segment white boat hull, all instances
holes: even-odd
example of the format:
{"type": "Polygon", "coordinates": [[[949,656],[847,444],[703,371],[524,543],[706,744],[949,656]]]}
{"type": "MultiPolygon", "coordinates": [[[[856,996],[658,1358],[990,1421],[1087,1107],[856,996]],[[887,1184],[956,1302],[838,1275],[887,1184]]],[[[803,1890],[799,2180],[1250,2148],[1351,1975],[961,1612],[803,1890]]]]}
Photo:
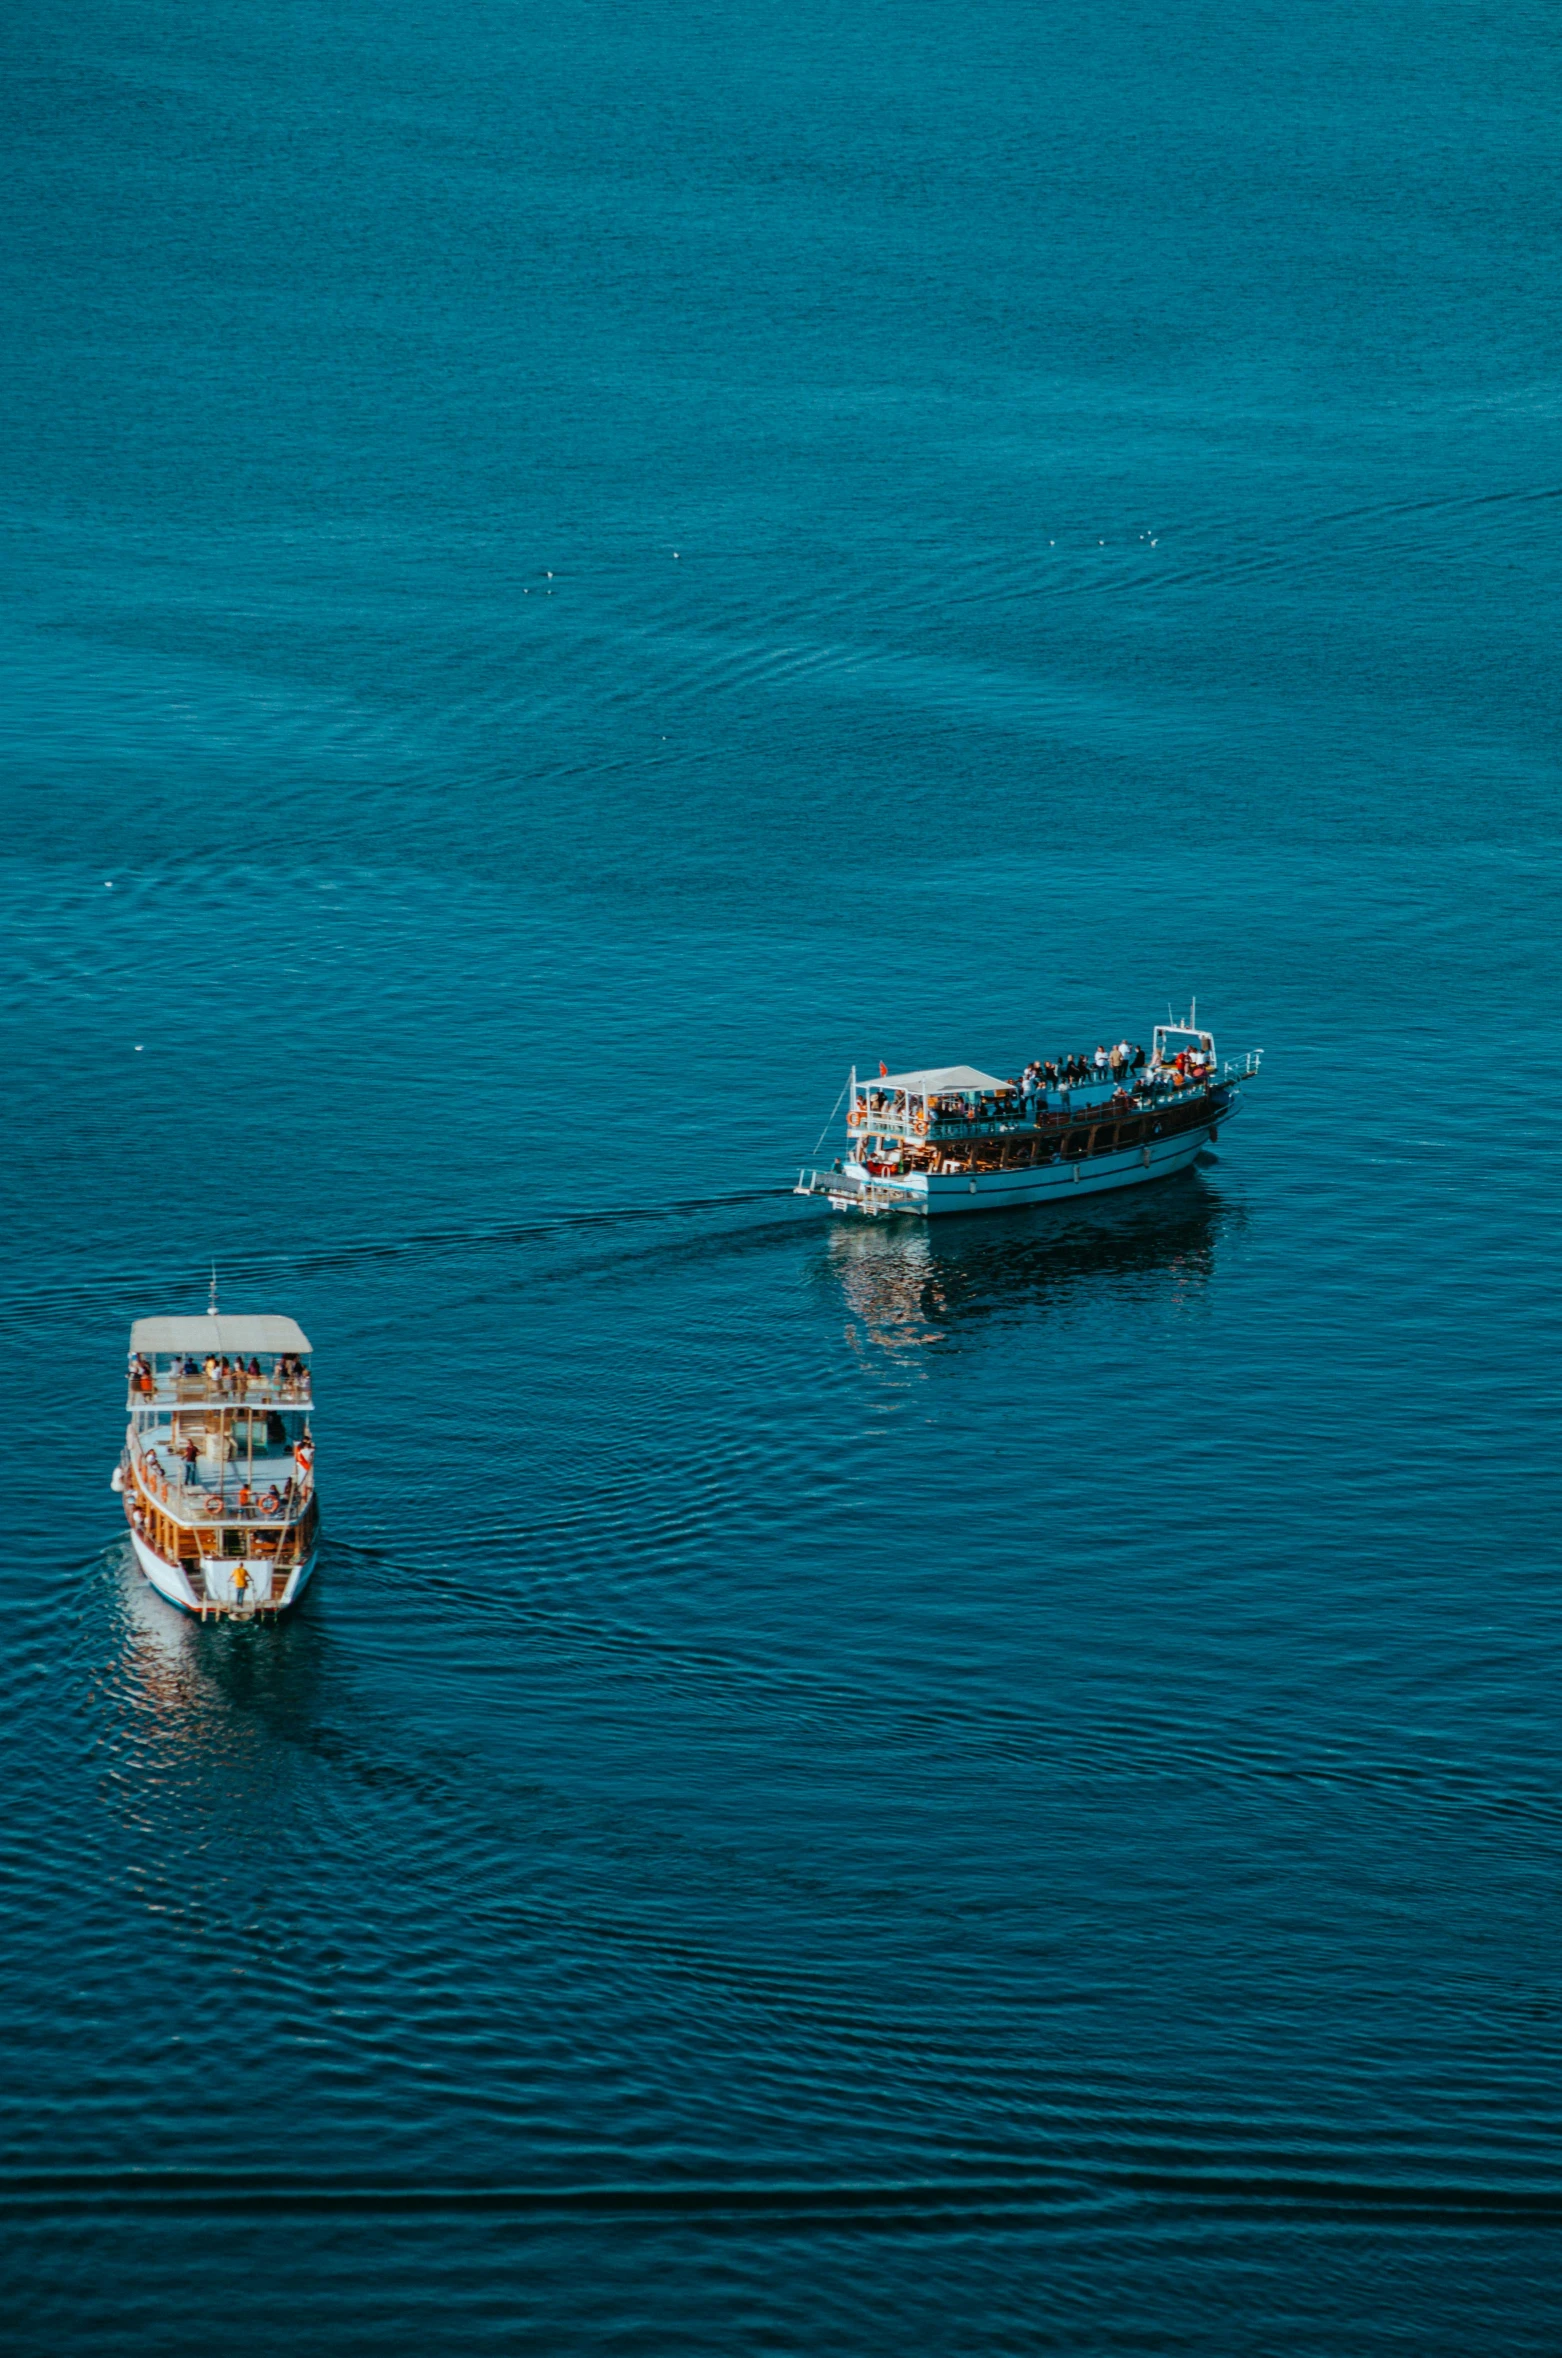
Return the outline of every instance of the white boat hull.
{"type": "Polygon", "coordinates": [[[280,1598],[256,1601],[250,1591],[240,1589],[234,1579],[242,1564],[236,1559],[205,1557],[200,1560],[206,1599],[199,1598],[182,1569],[161,1558],[133,1528],[129,1533],[139,1566],[152,1587],[170,1602],[195,1616],[249,1619],[275,1614],[297,1602],[319,1561],[317,1547],[293,1571],[280,1598]]]}
{"type": "Polygon", "coordinates": [[[913,1173],[902,1179],[875,1177],[854,1183],[848,1178],[838,1194],[829,1189],[823,1174],[807,1192],[828,1193],[833,1208],[874,1214],[899,1210],[925,1217],[1077,1201],[1088,1194],[1116,1191],[1165,1179],[1189,1168],[1216,1137],[1218,1125],[1214,1120],[1164,1139],[1102,1155],[1009,1170],[948,1173],[913,1173]]]}

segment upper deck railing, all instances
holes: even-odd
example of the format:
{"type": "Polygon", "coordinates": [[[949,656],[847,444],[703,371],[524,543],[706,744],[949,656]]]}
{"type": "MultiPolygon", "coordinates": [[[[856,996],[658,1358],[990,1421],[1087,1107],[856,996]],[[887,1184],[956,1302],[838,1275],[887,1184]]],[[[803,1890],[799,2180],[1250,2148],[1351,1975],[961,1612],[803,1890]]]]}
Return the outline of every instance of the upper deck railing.
{"type": "Polygon", "coordinates": [[[965,1105],[964,1110],[905,1101],[905,1095],[868,1089],[847,1113],[848,1132],[931,1142],[1066,1126],[1107,1108],[1127,1113],[1189,1102],[1216,1088],[1229,1086],[1251,1077],[1260,1069],[1262,1051],[1255,1051],[1179,1078],[1172,1067],[1146,1069],[1115,1083],[1110,1075],[1026,1096],[1015,1092],[965,1105]]]}
{"type": "Polygon", "coordinates": [[[285,1377],[273,1370],[254,1377],[234,1369],[226,1376],[209,1376],[204,1373],[174,1375],[171,1370],[153,1367],[142,1370],[131,1367],[127,1403],[128,1407],[202,1405],[271,1407],[312,1406],[312,1389],[307,1367],[285,1377]]]}

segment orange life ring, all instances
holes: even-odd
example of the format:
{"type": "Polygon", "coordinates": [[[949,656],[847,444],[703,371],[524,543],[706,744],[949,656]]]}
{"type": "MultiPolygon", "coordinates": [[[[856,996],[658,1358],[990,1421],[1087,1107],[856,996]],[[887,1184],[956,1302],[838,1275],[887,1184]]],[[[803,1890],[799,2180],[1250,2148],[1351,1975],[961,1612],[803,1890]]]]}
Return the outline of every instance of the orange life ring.
{"type": "Polygon", "coordinates": [[[924,1108],[918,1111],[913,1119],[913,1128],[919,1134],[925,1134],[928,1127],[928,1115],[924,1108]]]}
{"type": "Polygon", "coordinates": [[[225,1511],[225,1501],[221,1496],[209,1495],[204,1499],[204,1511],[209,1514],[222,1515],[225,1511]]]}

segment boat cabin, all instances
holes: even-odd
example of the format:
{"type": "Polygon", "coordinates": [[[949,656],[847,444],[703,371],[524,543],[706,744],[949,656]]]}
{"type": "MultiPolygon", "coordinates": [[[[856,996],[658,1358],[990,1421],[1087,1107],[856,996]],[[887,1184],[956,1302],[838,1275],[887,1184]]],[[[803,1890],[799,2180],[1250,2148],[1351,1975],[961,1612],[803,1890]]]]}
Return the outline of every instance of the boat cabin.
{"type": "Polygon", "coordinates": [[[853,1087],[848,1115],[848,1131],[875,1138],[907,1140],[1001,1126],[1024,1120],[1024,1108],[1015,1085],[964,1064],[888,1076],[853,1087]]]}
{"type": "Polygon", "coordinates": [[[1173,1073],[1183,1078],[1201,1078],[1214,1074],[1216,1061],[1213,1035],[1196,1027],[1191,1020],[1187,1023],[1157,1025],[1154,1030],[1150,1070],[1152,1075],[1173,1073]]]}
{"type": "Polygon", "coordinates": [[[132,1326],[129,1371],[129,1405],[132,1409],[158,1404],[264,1402],[309,1404],[311,1344],[293,1319],[275,1315],[208,1315],[142,1318],[132,1326]]]}
{"type": "MultiPolygon", "coordinates": [[[[280,1531],[306,1515],[312,1491],[310,1342],[296,1322],[284,1316],[207,1315],[140,1319],[132,1326],[129,1377],[130,1434],[127,1467],[160,1515],[182,1525],[257,1525],[280,1531]]],[[[230,1529],[219,1543],[224,1553],[245,1553],[243,1529],[230,1529]]]]}

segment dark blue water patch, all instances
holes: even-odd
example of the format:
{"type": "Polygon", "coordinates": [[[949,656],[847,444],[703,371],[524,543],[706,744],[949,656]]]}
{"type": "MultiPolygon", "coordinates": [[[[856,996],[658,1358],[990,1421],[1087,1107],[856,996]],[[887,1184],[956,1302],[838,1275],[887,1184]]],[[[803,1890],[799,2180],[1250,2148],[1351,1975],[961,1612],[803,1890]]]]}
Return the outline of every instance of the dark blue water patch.
{"type": "Polygon", "coordinates": [[[1553,26],[1539,11],[1097,12],[555,8],[116,11],[86,1],[8,30],[8,491],[0,543],[6,1138],[0,1352],[10,1446],[1,2189],[19,2352],[502,2349],[1547,2353],[1556,2347],[1559,2072],[1555,1191],[1557,417],[1553,26]],[[1149,1028],[1195,993],[1224,1050],[1266,1051],[1241,1116],[1190,1174],[1123,1200],[933,1224],[834,1222],[790,1193],[851,1071],[968,1059],[996,1073],[1149,1028]],[[109,1485],[129,1320],[200,1305],[215,1260],[226,1306],[296,1313],[316,1345],[326,1542],[315,1589],[276,1629],[192,1627],[138,1578],[109,1485]]]}

